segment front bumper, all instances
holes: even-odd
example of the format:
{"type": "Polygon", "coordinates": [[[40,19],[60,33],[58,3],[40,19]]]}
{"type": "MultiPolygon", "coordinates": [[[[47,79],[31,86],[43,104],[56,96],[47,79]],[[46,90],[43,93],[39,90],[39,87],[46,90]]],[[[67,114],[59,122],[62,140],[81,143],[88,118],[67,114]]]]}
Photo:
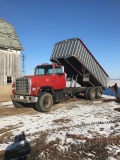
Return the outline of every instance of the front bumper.
{"type": "Polygon", "coordinates": [[[13,95],[12,93],[11,98],[13,100],[19,102],[30,103],[34,103],[38,101],[38,97],[33,96],[29,96],[17,95],[13,95]]]}

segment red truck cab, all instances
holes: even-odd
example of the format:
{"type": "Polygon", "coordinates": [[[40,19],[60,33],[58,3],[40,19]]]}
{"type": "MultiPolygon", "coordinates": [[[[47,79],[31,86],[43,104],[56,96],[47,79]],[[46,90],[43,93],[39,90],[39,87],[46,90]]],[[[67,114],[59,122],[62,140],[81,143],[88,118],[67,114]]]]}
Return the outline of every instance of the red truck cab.
{"type": "Polygon", "coordinates": [[[36,109],[40,111],[48,111],[53,103],[62,99],[64,99],[65,96],[63,91],[66,86],[66,80],[65,76],[64,67],[55,63],[51,64],[44,64],[36,66],[34,73],[35,74],[31,76],[27,76],[16,79],[16,81],[13,85],[12,92],[12,96],[11,96],[14,106],[18,108],[19,107],[21,107],[28,103],[35,103],[36,109]],[[48,103],[46,100],[45,102],[45,98],[47,100],[48,98],[48,103]],[[44,106],[42,109],[41,106],[44,106]]]}
{"type": "Polygon", "coordinates": [[[42,65],[38,65],[35,69],[35,76],[38,84],[39,82],[40,86],[41,87],[45,87],[43,86],[47,87],[45,86],[51,87],[55,90],[61,90],[65,88],[66,86],[66,82],[65,78],[64,67],[57,64],[44,64],[42,65]]]}

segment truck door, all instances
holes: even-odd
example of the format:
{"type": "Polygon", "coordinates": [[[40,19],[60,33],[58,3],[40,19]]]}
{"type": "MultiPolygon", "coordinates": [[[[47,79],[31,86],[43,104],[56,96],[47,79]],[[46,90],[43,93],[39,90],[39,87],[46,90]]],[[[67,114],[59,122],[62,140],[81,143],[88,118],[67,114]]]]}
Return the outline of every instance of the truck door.
{"type": "Polygon", "coordinates": [[[66,80],[64,71],[63,71],[61,66],[55,66],[54,71],[55,71],[54,74],[54,82],[53,80],[54,85],[54,89],[59,90],[57,89],[62,89],[66,87],[66,80]]]}

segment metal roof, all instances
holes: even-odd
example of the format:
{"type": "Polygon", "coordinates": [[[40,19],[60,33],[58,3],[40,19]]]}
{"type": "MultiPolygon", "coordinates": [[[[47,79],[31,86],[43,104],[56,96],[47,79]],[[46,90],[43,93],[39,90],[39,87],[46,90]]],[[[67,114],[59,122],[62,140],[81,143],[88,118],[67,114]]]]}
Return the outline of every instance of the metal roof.
{"type": "Polygon", "coordinates": [[[14,28],[14,26],[9,23],[1,18],[0,19],[0,47],[3,48],[10,49],[23,50],[22,46],[18,37],[14,28]]]}

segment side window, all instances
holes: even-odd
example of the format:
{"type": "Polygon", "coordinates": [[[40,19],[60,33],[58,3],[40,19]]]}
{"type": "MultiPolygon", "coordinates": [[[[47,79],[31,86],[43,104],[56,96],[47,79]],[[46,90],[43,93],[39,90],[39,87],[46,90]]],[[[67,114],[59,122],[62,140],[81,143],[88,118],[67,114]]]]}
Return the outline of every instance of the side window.
{"type": "Polygon", "coordinates": [[[12,76],[7,76],[7,84],[11,84],[12,82],[12,76]]]}
{"type": "Polygon", "coordinates": [[[53,68],[51,69],[49,69],[49,74],[53,74],[53,68]]]}
{"type": "Polygon", "coordinates": [[[36,73],[36,75],[44,75],[44,68],[37,68],[36,73]]]}
{"type": "Polygon", "coordinates": [[[55,69],[55,73],[62,73],[62,71],[61,67],[56,67],[55,69]]]}
{"type": "Polygon", "coordinates": [[[45,72],[45,74],[53,74],[53,68],[47,68],[45,72]]]}

